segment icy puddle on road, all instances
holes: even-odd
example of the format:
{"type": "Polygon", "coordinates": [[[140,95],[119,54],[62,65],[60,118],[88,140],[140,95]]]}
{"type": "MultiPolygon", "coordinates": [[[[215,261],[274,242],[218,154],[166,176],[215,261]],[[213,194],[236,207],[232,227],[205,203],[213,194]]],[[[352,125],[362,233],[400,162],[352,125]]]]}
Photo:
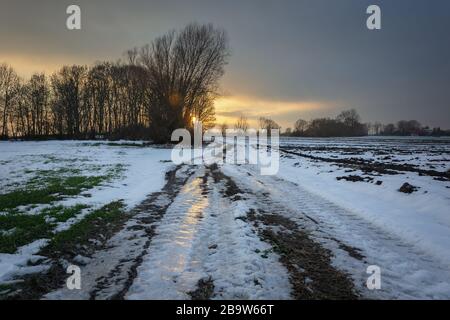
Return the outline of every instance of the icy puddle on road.
{"type": "Polygon", "coordinates": [[[131,299],[291,299],[291,286],[287,271],[279,261],[280,257],[272,251],[270,245],[260,240],[252,225],[242,219],[249,210],[244,201],[237,196],[227,197],[227,181],[218,179],[209,167],[200,167],[182,188],[176,199],[168,208],[158,227],[142,263],[137,269],[137,275],[125,298],[131,299]]]}
{"type": "Polygon", "coordinates": [[[143,263],[138,269],[138,275],[130,289],[128,297],[153,299],[162,298],[186,298],[185,293],[192,289],[201,275],[197,266],[200,262],[192,258],[194,237],[198,231],[203,213],[208,204],[208,199],[201,194],[201,180],[196,174],[182,189],[178,197],[168,209],[157,230],[157,234],[154,238],[148,250],[150,252],[144,259],[143,263]]]}

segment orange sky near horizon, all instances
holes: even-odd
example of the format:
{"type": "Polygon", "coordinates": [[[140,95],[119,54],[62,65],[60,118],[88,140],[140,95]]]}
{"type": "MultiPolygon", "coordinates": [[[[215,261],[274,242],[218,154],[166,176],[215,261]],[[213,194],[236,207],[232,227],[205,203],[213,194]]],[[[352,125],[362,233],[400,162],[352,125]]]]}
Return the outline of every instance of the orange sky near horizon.
{"type": "Polygon", "coordinates": [[[5,63],[13,67],[15,71],[19,74],[19,76],[26,80],[30,78],[32,74],[39,73],[44,73],[48,76],[53,73],[66,63],[68,57],[64,56],[54,56],[50,58],[43,59],[38,55],[34,56],[28,55],[18,55],[20,54],[8,55],[0,54],[0,63],[5,63]]]}
{"type": "Polygon", "coordinates": [[[283,119],[294,113],[298,113],[298,118],[305,112],[317,111],[326,108],[330,105],[326,102],[306,101],[283,101],[262,99],[258,97],[240,96],[221,96],[215,101],[216,115],[216,124],[226,123],[231,127],[241,115],[247,117],[251,127],[258,127],[258,121],[259,117],[265,117],[273,119],[282,126],[283,130],[288,127],[292,127],[297,118],[283,119]]]}

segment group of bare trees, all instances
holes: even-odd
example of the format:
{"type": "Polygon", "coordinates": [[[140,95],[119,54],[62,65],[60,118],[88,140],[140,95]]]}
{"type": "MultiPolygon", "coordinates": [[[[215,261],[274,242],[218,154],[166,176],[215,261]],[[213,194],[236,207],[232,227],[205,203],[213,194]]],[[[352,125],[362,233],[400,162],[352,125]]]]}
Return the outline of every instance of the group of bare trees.
{"type": "Polygon", "coordinates": [[[168,142],[173,130],[179,128],[190,128],[194,117],[203,122],[205,128],[211,127],[215,121],[213,101],[217,94],[219,80],[223,74],[229,55],[228,41],[225,32],[210,25],[191,24],[178,32],[172,31],[156,39],[149,45],[127,51],[125,60],[116,62],[100,62],[91,67],[77,65],[65,66],[49,77],[43,74],[34,74],[28,82],[21,79],[11,67],[5,64],[0,65],[0,134],[2,138],[23,138],[56,137],[81,139],[102,136],[112,138],[150,138],[157,142],[168,142]]]}
{"type": "Polygon", "coordinates": [[[247,119],[248,118],[243,115],[241,115],[237,120],[234,125],[234,129],[237,130],[241,130],[239,131],[246,132],[249,128],[249,123],[247,119]]]}
{"type": "Polygon", "coordinates": [[[320,118],[307,121],[299,118],[295,123],[293,129],[288,128],[284,135],[293,136],[318,137],[360,136],[373,135],[398,136],[446,136],[450,135],[450,130],[442,130],[439,128],[431,128],[422,126],[417,120],[401,120],[394,124],[391,123],[384,126],[381,122],[367,123],[362,123],[359,115],[355,109],[342,111],[336,118],[320,118]]]}
{"type": "Polygon", "coordinates": [[[273,120],[265,117],[260,117],[259,120],[259,126],[261,129],[265,129],[269,134],[271,131],[272,130],[281,130],[281,126],[273,120]]]}
{"type": "Polygon", "coordinates": [[[373,135],[398,136],[450,136],[450,130],[442,130],[439,128],[431,128],[427,126],[422,126],[419,121],[415,120],[399,120],[396,124],[390,123],[386,125],[382,125],[381,123],[377,122],[368,125],[370,129],[370,133],[373,135]]]}
{"type": "Polygon", "coordinates": [[[297,136],[324,137],[349,136],[362,136],[367,135],[368,129],[366,125],[362,123],[359,114],[353,109],[342,111],[335,119],[327,118],[319,118],[308,121],[301,119],[299,119],[295,122],[293,131],[289,131],[290,135],[297,136]]]}
{"type": "MultiPolygon", "coordinates": [[[[281,126],[279,125],[273,120],[269,118],[263,117],[258,118],[259,124],[258,129],[263,129],[267,130],[267,133],[270,134],[272,129],[276,129],[281,130],[281,126]]],[[[237,130],[244,133],[248,131],[250,129],[250,125],[248,119],[245,115],[241,114],[234,124],[234,130],[237,130]]],[[[228,127],[227,123],[223,123],[219,126],[221,130],[223,135],[226,135],[226,131],[228,127]]]]}

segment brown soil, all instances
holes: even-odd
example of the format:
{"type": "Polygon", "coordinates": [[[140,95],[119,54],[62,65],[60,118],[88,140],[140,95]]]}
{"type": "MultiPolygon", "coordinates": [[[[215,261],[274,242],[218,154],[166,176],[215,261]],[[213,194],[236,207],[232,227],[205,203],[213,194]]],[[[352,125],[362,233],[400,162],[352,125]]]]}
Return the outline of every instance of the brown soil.
{"type": "Polygon", "coordinates": [[[192,300],[209,300],[212,296],[214,292],[214,285],[213,281],[210,276],[209,278],[205,279],[201,279],[199,280],[197,285],[197,289],[188,293],[191,297],[192,300]]]}
{"type": "Polygon", "coordinates": [[[445,172],[433,170],[427,170],[418,168],[415,166],[407,164],[383,163],[369,160],[365,160],[357,158],[340,159],[334,158],[328,158],[317,156],[315,156],[291,150],[284,148],[280,148],[280,151],[291,154],[319,161],[334,163],[358,169],[366,173],[370,173],[389,174],[394,175],[403,172],[413,172],[427,176],[438,177],[450,182],[450,172],[445,172]]]}
{"type": "Polygon", "coordinates": [[[405,193],[410,194],[418,190],[418,187],[412,185],[408,183],[404,183],[400,188],[398,191],[401,192],[405,193]]]}
{"type": "Polygon", "coordinates": [[[271,243],[274,249],[281,257],[282,264],[286,267],[289,272],[291,282],[293,286],[295,299],[357,299],[358,295],[351,280],[348,275],[334,268],[331,264],[332,253],[311,239],[306,232],[299,230],[294,222],[289,219],[276,214],[258,213],[252,209],[247,215],[247,219],[252,222],[257,229],[260,236],[263,240],[271,243]]]}

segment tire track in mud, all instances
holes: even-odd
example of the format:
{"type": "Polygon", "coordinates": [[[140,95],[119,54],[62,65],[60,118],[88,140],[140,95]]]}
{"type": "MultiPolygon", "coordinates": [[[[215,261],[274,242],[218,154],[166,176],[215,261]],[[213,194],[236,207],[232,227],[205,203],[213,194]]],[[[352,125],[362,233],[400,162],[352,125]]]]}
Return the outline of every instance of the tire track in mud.
{"type": "Polygon", "coordinates": [[[295,299],[357,299],[358,295],[349,276],[343,272],[333,267],[331,261],[332,254],[330,250],[326,249],[311,239],[306,231],[298,231],[298,227],[295,222],[277,213],[268,213],[261,210],[257,212],[253,210],[249,213],[248,218],[259,229],[259,233],[262,239],[272,244],[274,250],[281,255],[281,261],[289,271],[293,288],[293,295],[295,299]]]}
{"type": "Polygon", "coordinates": [[[192,280],[197,278],[195,267],[190,264],[194,263],[190,258],[194,238],[198,230],[207,202],[207,198],[204,188],[204,170],[200,167],[182,187],[178,195],[167,209],[161,222],[156,230],[156,234],[145,255],[141,264],[137,269],[137,275],[126,296],[131,299],[158,299],[166,297],[175,299],[180,296],[187,295],[189,288],[193,288],[192,280]]]}
{"type": "Polygon", "coordinates": [[[142,264],[138,269],[138,275],[125,298],[132,299],[289,299],[291,289],[285,272],[275,252],[269,257],[262,257],[261,252],[269,250],[270,246],[260,240],[250,223],[242,221],[241,217],[247,210],[236,191],[231,179],[227,179],[215,166],[200,168],[187,183],[167,212],[156,231],[158,235],[154,239],[142,264]]]}
{"type": "MultiPolygon", "coordinates": [[[[73,253],[69,256],[64,257],[64,261],[55,261],[54,266],[60,270],[58,274],[61,281],[53,281],[60,284],[50,292],[42,292],[41,296],[45,294],[44,299],[122,299],[124,294],[128,289],[136,275],[136,269],[141,262],[154,235],[156,226],[187,180],[192,173],[192,169],[185,166],[178,166],[166,173],[166,185],[158,192],[152,193],[143,202],[126,214],[125,219],[121,225],[114,228],[116,232],[109,237],[100,248],[94,246],[83,250],[83,253],[90,252],[84,264],[75,260],[78,252],[77,248],[73,248],[73,253]],[[68,290],[65,286],[65,280],[68,276],[65,272],[64,266],[69,263],[81,266],[82,286],[81,290],[68,290]]],[[[54,274],[41,274],[43,278],[54,277],[54,274]]],[[[112,228],[108,224],[105,228],[112,228]]]]}
{"type": "Polygon", "coordinates": [[[212,201],[217,204],[212,208],[210,238],[217,245],[207,265],[209,272],[216,280],[215,298],[220,299],[291,299],[292,288],[287,271],[280,262],[280,256],[272,250],[271,245],[260,238],[256,228],[246,219],[247,213],[252,209],[248,206],[246,196],[231,178],[223,174],[216,164],[209,167],[211,171],[213,190],[211,194],[212,201]],[[216,259],[220,263],[214,263],[216,259]]]}
{"type": "MultiPolygon", "coordinates": [[[[358,295],[351,279],[348,275],[332,266],[331,259],[332,255],[331,251],[323,247],[318,243],[312,240],[308,232],[295,222],[284,216],[280,211],[287,210],[274,205],[270,198],[270,193],[264,192],[258,196],[249,189],[241,190],[231,178],[220,172],[221,176],[227,180],[227,196],[236,196],[250,199],[250,209],[242,219],[252,224],[262,240],[270,244],[275,252],[280,255],[280,261],[289,272],[289,277],[292,287],[292,298],[297,299],[357,299],[358,295]]],[[[305,215],[303,219],[317,223],[315,220],[305,215]]],[[[252,174],[248,173],[244,176],[248,177],[252,174]]]]}
{"type": "MultiPolygon", "coordinates": [[[[142,203],[132,210],[136,213],[131,221],[127,223],[127,229],[133,231],[142,230],[144,233],[141,241],[133,243],[139,246],[131,252],[140,253],[134,257],[120,260],[118,264],[114,267],[107,276],[101,276],[95,280],[97,284],[90,294],[90,299],[101,298],[116,299],[123,299],[137,275],[137,269],[142,262],[143,257],[147,252],[149,246],[154,235],[157,222],[159,222],[171,204],[179,193],[182,187],[193,173],[192,171],[187,171],[187,176],[177,177],[177,173],[179,173],[182,166],[178,166],[173,170],[169,171],[166,175],[166,183],[161,192],[157,192],[152,194],[142,203]],[[119,282],[124,282],[123,287],[120,291],[115,293],[109,292],[109,288],[115,288],[119,282]]],[[[136,235],[133,235],[126,240],[132,241],[136,241],[136,235]]],[[[118,242],[122,247],[122,243],[118,242]]]]}
{"type": "MultiPolygon", "coordinates": [[[[216,165],[199,168],[186,180],[170,204],[164,208],[163,220],[146,232],[148,239],[131,267],[123,260],[107,275],[97,278],[95,288],[90,294],[91,299],[225,299],[355,299],[357,295],[349,276],[331,266],[331,252],[312,240],[296,223],[280,215],[266,193],[259,200],[257,212],[253,202],[250,207],[247,200],[257,196],[248,190],[242,191],[233,179],[223,173],[216,165]],[[117,291],[117,282],[124,282],[124,269],[128,270],[128,277],[121,291],[111,294],[112,289],[117,291]]],[[[305,215],[305,220],[315,222],[312,218],[305,215]]],[[[151,204],[156,199],[150,199],[151,204]]]]}

